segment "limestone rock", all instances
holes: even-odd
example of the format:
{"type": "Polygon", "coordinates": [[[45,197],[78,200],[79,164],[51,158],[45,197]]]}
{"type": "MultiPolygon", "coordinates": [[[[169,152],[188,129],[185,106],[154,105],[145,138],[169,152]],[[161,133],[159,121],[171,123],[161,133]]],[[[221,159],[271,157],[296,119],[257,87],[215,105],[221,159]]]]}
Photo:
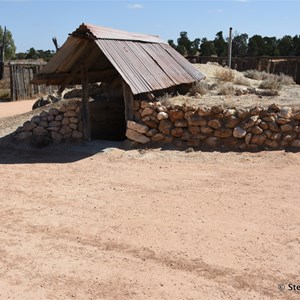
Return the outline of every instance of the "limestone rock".
{"type": "Polygon", "coordinates": [[[265,131],[266,130],[269,128],[268,124],[266,122],[262,121],[261,123],[260,121],[259,127],[265,131]]]}
{"type": "Polygon", "coordinates": [[[175,128],[171,131],[171,135],[174,137],[181,137],[183,135],[184,131],[182,128],[178,127],[176,128],[175,128]]]}
{"type": "Polygon", "coordinates": [[[55,117],[55,121],[62,121],[64,117],[62,116],[64,115],[59,114],[61,115],[58,115],[55,117]]]}
{"type": "Polygon", "coordinates": [[[83,136],[82,132],[75,130],[72,132],[72,138],[75,139],[82,139],[83,137],[83,136]]]}
{"type": "Polygon", "coordinates": [[[258,135],[253,135],[251,139],[251,143],[254,144],[259,145],[263,145],[267,137],[265,134],[260,134],[258,135]]]}
{"type": "Polygon", "coordinates": [[[37,126],[37,127],[33,129],[33,135],[38,136],[44,136],[48,134],[48,132],[45,128],[41,126],[37,126]]]}
{"type": "Polygon", "coordinates": [[[159,128],[158,126],[159,131],[166,135],[169,135],[171,130],[174,126],[173,127],[173,123],[168,120],[162,120],[161,122],[160,120],[159,128]]]}
{"type": "Polygon", "coordinates": [[[214,119],[209,121],[208,121],[207,125],[212,128],[217,129],[221,127],[222,125],[220,121],[216,119],[214,119]]]}
{"type": "Polygon", "coordinates": [[[63,138],[63,136],[59,133],[55,131],[52,131],[51,134],[52,141],[56,144],[58,144],[62,142],[63,138]]]}
{"type": "Polygon", "coordinates": [[[31,120],[31,122],[38,124],[42,121],[40,117],[38,116],[33,116],[31,120]]]}
{"type": "Polygon", "coordinates": [[[279,115],[279,117],[287,119],[291,117],[292,115],[292,109],[289,107],[283,107],[280,111],[278,115],[279,115]]]}
{"type": "Polygon", "coordinates": [[[206,126],[201,126],[200,129],[201,133],[206,134],[210,134],[214,131],[211,127],[204,125],[206,126]]]}
{"type": "Polygon", "coordinates": [[[293,140],[291,144],[292,147],[296,147],[299,148],[300,146],[300,139],[295,139],[297,140],[293,140]]]}
{"type": "Polygon", "coordinates": [[[206,125],[207,121],[201,117],[197,115],[193,115],[193,116],[187,118],[187,121],[190,126],[202,126],[206,125]]]}
{"type": "Polygon", "coordinates": [[[295,125],[294,130],[296,133],[300,133],[300,126],[296,126],[295,125]]]}
{"type": "Polygon", "coordinates": [[[247,131],[239,126],[238,126],[234,128],[233,132],[233,136],[236,138],[244,138],[246,136],[247,132],[247,131]]]}
{"type": "Polygon", "coordinates": [[[274,132],[280,132],[280,129],[278,125],[274,122],[269,122],[268,125],[270,130],[274,132]]]}
{"type": "Polygon", "coordinates": [[[67,125],[63,125],[59,131],[62,135],[69,134],[71,134],[72,133],[72,129],[68,126],[67,125]]]}
{"type": "Polygon", "coordinates": [[[147,132],[149,129],[149,127],[145,125],[128,120],[127,123],[127,128],[143,134],[147,132]]]}
{"type": "Polygon", "coordinates": [[[157,118],[159,121],[164,120],[169,118],[167,117],[169,117],[167,113],[162,111],[163,112],[159,112],[156,117],[157,117],[157,118]]]}
{"type": "Polygon", "coordinates": [[[158,141],[162,141],[163,140],[165,136],[161,133],[158,133],[154,135],[151,139],[151,140],[155,142],[158,141]]]}
{"type": "Polygon", "coordinates": [[[200,127],[196,126],[189,126],[188,128],[189,132],[193,135],[196,135],[200,133],[200,127]]]}
{"type": "Polygon", "coordinates": [[[187,127],[188,126],[188,122],[184,119],[178,119],[180,120],[176,120],[175,123],[175,127],[187,127]]]}
{"type": "Polygon", "coordinates": [[[273,132],[270,138],[272,140],[280,140],[282,135],[283,134],[279,132],[275,132],[274,134],[273,132]]]}
{"type": "Polygon", "coordinates": [[[227,138],[232,136],[232,129],[226,128],[220,128],[216,130],[215,129],[214,136],[221,138],[227,138]]]}
{"type": "Polygon", "coordinates": [[[48,117],[49,116],[48,112],[44,111],[42,111],[39,116],[39,117],[43,118],[44,117],[48,117]]]}
{"type": "Polygon", "coordinates": [[[146,143],[150,142],[150,138],[144,135],[143,134],[129,128],[128,128],[126,132],[126,137],[129,138],[129,139],[142,144],[146,144],[146,143]]]}
{"type": "Polygon", "coordinates": [[[263,131],[259,126],[255,126],[251,128],[251,133],[255,135],[258,135],[263,133],[263,131]]]}
{"type": "Polygon", "coordinates": [[[152,137],[159,132],[158,131],[156,128],[151,128],[146,134],[146,136],[151,137],[152,137]]]}
{"type": "Polygon", "coordinates": [[[64,117],[62,121],[62,125],[68,125],[70,122],[68,117],[64,117]]]}
{"type": "Polygon", "coordinates": [[[199,107],[198,111],[198,115],[201,116],[206,116],[210,115],[211,111],[209,107],[204,106],[200,106],[202,107],[199,107]]]}
{"type": "Polygon", "coordinates": [[[283,139],[284,141],[289,142],[293,141],[297,136],[298,135],[294,132],[292,132],[284,134],[283,139]]]}
{"type": "Polygon", "coordinates": [[[35,128],[37,127],[36,123],[28,121],[23,124],[25,125],[23,125],[21,130],[24,131],[31,131],[35,128]]]}
{"type": "Polygon", "coordinates": [[[272,104],[268,107],[269,112],[270,111],[279,112],[280,110],[280,109],[279,105],[278,105],[274,103],[272,104]]]}
{"type": "Polygon", "coordinates": [[[143,109],[141,114],[141,118],[142,117],[148,116],[154,113],[154,109],[149,107],[147,107],[143,109]]]}
{"type": "Polygon", "coordinates": [[[288,132],[293,131],[293,126],[290,124],[285,124],[280,126],[282,132],[288,132]]]}
{"type": "Polygon", "coordinates": [[[266,145],[272,148],[278,148],[279,146],[278,142],[274,140],[266,139],[265,142],[266,145]]]}
{"type": "Polygon", "coordinates": [[[51,126],[46,129],[49,131],[59,131],[60,127],[57,127],[51,126]]]}
{"type": "Polygon", "coordinates": [[[298,112],[295,112],[293,118],[296,120],[300,120],[300,111],[296,111],[298,112]]]}
{"type": "Polygon", "coordinates": [[[226,121],[225,126],[228,128],[233,128],[237,126],[240,122],[240,118],[238,118],[236,117],[233,116],[229,117],[226,121]]]}
{"type": "Polygon", "coordinates": [[[208,137],[205,141],[207,145],[208,145],[213,148],[219,147],[220,145],[220,139],[216,137],[208,137]]]}
{"type": "Polygon", "coordinates": [[[158,128],[158,123],[153,120],[150,119],[150,120],[145,121],[144,123],[150,128],[158,128]]]}
{"type": "Polygon", "coordinates": [[[49,115],[56,116],[59,114],[59,110],[56,108],[50,108],[49,113],[49,115]]]}
{"type": "Polygon", "coordinates": [[[64,113],[64,117],[76,117],[77,115],[77,113],[76,112],[72,110],[69,110],[64,113]]]}
{"type": "Polygon", "coordinates": [[[78,119],[75,117],[70,117],[69,119],[70,123],[78,123],[78,119]]]}
{"type": "Polygon", "coordinates": [[[77,125],[78,124],[73,123],[69,124],[69,126],[71,129],[76,130],[77,129],[77,125]]]}
{"type": "Polygon", "coordinates": [[[252,134],[251,133],[247,133],[245,137],[245,144],[248,145],[249,145],[252,137],[252,134]]]}
{"type": "Polygon", "coordinates": [[[181,110],[170,110],[169,113],[169,117],[172,122],[176,122],[174,121],[182,119],[184,118],[184,112],[181,110]]]}
{"type": "Polygon", "coordinates": [[[236,112],[236,110],[234,109],[226,109],[224,112],[224,117],[228,118],[229,117],[235,116],[236,112]]]}
{"type": "Polygon", "coordinates": [[[59,121],[51,121],[50,123],[49,121],[49,126],[52,127],[60,127],[61,126],[61,122],[59,121]]]}
{"type": "Polygon", "coordinates": [[[289,119],[281,118],[277,118],[276,121],[277,124],[282,125],[290,123],[292,121],[289,119]]]}

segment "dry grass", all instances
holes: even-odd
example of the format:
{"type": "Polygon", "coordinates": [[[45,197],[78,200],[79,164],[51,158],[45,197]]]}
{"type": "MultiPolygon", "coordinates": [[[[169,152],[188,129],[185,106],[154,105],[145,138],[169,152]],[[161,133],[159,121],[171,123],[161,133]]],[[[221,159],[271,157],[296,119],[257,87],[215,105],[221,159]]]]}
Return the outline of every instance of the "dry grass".
{"type": "Polygon", "coordinates": [[[282,87],[282,85],[280,81],[279,80],[279,76],[273,74],[269,74],[268,78],[264,79],[259,86],[259,88],[263,89],[276,90],[280,90],[282,87]]]}
{"type": "Polygon", "coordinates": [[[232,69],[225,68],[220,70],[219,70],[215,73],[215,77],[220,81],[229,82],[233,82],[235,80],[235,76],[234,71],[230,70],[232,69]]]}
{"type": "Polygon", "coordinates": [[[202,96],[207,93],[209,89],[209,85],[205,82],[203,81],[199,81],[201,82],[196,82],[191,88],[189,91],[189,95],[193,96],[197,96],[195,95],[200,94],[202,96]]]}
{"type": "Polygon", "coordinates": [[[286,75],[282,73],[280,73],[279,77],[278,75],[279,81],[280,83],[284,85],[294,85],[296,84],[294,80],[291,76],[286,75]]]}
{"type": "Polygon", "coordinates": [[[219,87],[218,94],[221,95],[234,95],[235,93],[235,89],[233,84],[231,83],[227,83],[223,84],[219,87]]]}
{"type": "Polygon", "coordinates": [[[0,89],[0,100],[5,100],[9,98],[10,96],[10,90],[8,89],[0,89]]]}
{"type": "Polygon", "coordinates": [[[251,86],[251,84],[249,80],[243,76],[239,76],[235,78],[234,83],[238,85],[249,86],[251,86]]]}

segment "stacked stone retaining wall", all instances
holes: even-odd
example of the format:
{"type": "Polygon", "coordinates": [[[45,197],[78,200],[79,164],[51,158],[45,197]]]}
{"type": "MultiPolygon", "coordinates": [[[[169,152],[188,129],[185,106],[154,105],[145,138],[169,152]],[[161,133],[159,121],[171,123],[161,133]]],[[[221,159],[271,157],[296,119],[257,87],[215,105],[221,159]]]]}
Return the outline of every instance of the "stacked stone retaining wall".
{"type": "Polygon", "coordinates": [[[131,140],[141,144],[162,143],[171,143],[178,147],[192,147],[199,148],[204,147],[212,149],[220,149],[224,148],[242,150],[271,149],[281,149],[291,147],[300,148],[300,110],[293,109],[289,107],[280,107],[274,104],[264,108],[256,106],[249,108],[224,108],[216,106],[211,107],[205,106],[200,107],[185,105],[173,105],[169,107],[165,107],[159,102],[134,101],[134,109],[135,121],[128,121],[126,136],[131,140]]]}
{"type": "Polygon", "coordinates": [[[31,141],[35,143],[48,143],[52,142],[57,144],[69,140],[79,140],[83,138],[82,127],[81,100],[71,100],[65,101],[55,107],[49,108],[45,107],[43,111],[32,117],[30,121],[26,121],[23,125],[17,129],[14,135],[14,138],[19,141],[31,141]]]}

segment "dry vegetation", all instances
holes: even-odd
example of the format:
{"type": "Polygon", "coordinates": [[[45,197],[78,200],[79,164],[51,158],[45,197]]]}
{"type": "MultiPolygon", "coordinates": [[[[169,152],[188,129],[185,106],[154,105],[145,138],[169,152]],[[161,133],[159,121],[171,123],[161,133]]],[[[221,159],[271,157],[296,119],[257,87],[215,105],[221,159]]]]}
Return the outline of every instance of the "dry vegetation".
{"type": "Polygon", "coordinates": [[[9,79],[2,79],[4,80],[0,80],[0,100],[7,100],[10,96],[10,84],[9,79]]]}

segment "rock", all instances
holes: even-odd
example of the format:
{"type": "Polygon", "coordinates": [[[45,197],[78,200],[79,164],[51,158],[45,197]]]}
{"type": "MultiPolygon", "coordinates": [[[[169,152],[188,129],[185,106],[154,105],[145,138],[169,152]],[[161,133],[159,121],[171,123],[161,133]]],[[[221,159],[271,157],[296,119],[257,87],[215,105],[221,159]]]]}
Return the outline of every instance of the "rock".
{"type": "Polygon", "coordinates": [[[23,125],[21,129],[21,131],[31,131],[38,126],[37,125],[37,124],[33,122],[27,121],[23,124],[23,125]]]}
{"type": "Polygon", "coordinates": [[[265,142],[266,145],[272,148],[278,148],[279,146],[278,142],[274,140],[266,139],[265,142]]]}
{"type": "Polygon", "coordinates": [[[128,120],[127,123],[127,128],[143,134],[147,132],[149,129],[149,127],[145,125],[128,120]]]}
{"type": "Polygon", "coordinates": [[[295,125],[294,130],[296,133],[300,133],[300,126],[296,126],[295,125]]]}
{"type": "Polygon", "coordinates": [[[73,110],[69,110],[64,113],[64,117],[77,117],[77,113],[73,110]]]}
{"type": "Polygon", "coordinates": [[[234,128],[233,132],[233,136],[236,138],[244,138],[246,136],[247,132],[247,131],[239,126],[238,126],[234,128]]]}
{"type": "Polygon", "coordinates": [[[149,106],[149,102],[144,100],[143,99],[140,103],[140,107],[143,109],[150,107],[149,106]]]}
{"type": "Polygon", "coordinates": [[[274,122],[269,122],[268,125],[270,130],[274,132],[280,132],[280,129],[278,125],[274,122]]]}
{"type": "Polygon", "coordinates": [[[151,137],[152,137],[159,132],[158,131],[158,130],[154,128],[151,128],[146,134],[146,136],[151,137]]]}
{"type": "Polygon", "coordinates": [[[179,119],[181,120],[176,120],[175,123],[175,127],[187,127],[188,126],[188,122],[184,119],[179,119]]]}
{"type": "Polygon", "coordinates": [[[38,136],[44,136],[48,135],[48,131],[43,127],[41,126],[37,126],[37,127],[33,129],[33,135],[38,136]]]}
{"type": "Polygon", "coordinates": [[[38,124],[43,120],[38,116],[33,116],[31,120],[31,122],[38,124]]]}
{"type": "Polygon", "coordinates": [[[300,139],[295,139],[297,140],[293,140],[291,144],[292,147],[296,147],[299,148],[300,146],[300,139]]]}
{"type": "Polygon", "coordinates": [[[280,126],[282,132],[288,132],[293,131],[293,126],[290,124],[285,124],[280,126]]]}
{"type": "Polygon", "coordinates": [[[276,121],[277,124],[282,125],[290,123],[292,121],[289,119],[281,118],[277,118],[276,121]]]}
{"type": "Polygon", "coordinates": [[[24,141],[30,139],[32,136],[32,132],[26,131],[22,132],[21,132],[16,135],[15,138],[20,141],[24,141]]]}
{"type": "Polygon", "coordinates": [[[140,101],[134,100],[133,103],[133,108],[136,112],[137,111],[140,109],[140,101]]]}
{"type": "Polygon", "coordinates": [[[141,133],[137,132],[136,131],[129,128],[128,128],[126,132],[126,137],[129,138],[129,139],[142,144],[146,144],[146,143],[150,142],[150,138],[146,136],[141,133]]]}
{"type": "Polygon", "coordinates": [[[166,135],[164,139],[164,142],[168,144],[171,144],[172,143],[174,139],[173,136],[169,135],[166,135]]]}
{"type": "Polygon", "coordinates": [[[270,139],[273,134],[273,132],[269,130],[265,130],[264,133],[268,136],[266,137],[270,139]]]}
{"type": "Polygon", "coordinates": [[[206,125],[207,121],[201,117],[197,115],[193,115],[193,116],[187,118],[187,121],[190,126],[202,126],[206,125]]]}
{"type": "Polygon", "coordinates": [[[188,130],[184,130],[184,132],[181,138],[183,141],[187,141],[191,136],[191,134],[188,130]]]}
{"type": "Polygon", "coordinates": [[[207,145],[213,148],[219,147],[221,143],[220,144],[220,139],[216,137],[208,137],[205,141],[207,145]]]}
{"type": "Polygon", "coordinates": [[[177,120],[183,119],[184,117],[184,112],[181,110],[170,110],[169,112],[169,116],[170,120],[174,123],[177,120]]]}
{"type": "Polygon", "coordinates": [[[258,135],[263,133],[263,131],[259,126],[255,126],[251,128],[251,133],[255,135],[258,135]]]}
{"type": "Polygon", "coordinates": [[[158,112],[168,112],[168,109],[164,106],[160,106],[162,107],[158,107],[156,108],[158,112]]]}
{"type": "Polygon", "coordinates": [[[62,121],[64,117],[62,116],[64,115],[57,115],[55,118],[56,121],[62,121]]]}
{"type": "Polygon", "coordinates": [[[268,122],[275,122],[276,120],[276,118],[272,115],[268,116],[267,116],[263,118],[263,121],[268,122]]]}
{"type": "Polygon", "coordinates": [[[185,111],[184,117],[186,120],[190,117],[194,115],[195,115],[195,111],[187,111],[186,113],[185,111]]]}
{"type": "Polygon", "coordinates": [[[71,129],[76,130],[77,129],[77,125],[78,124],[73,123],[69,124],[69,126],[71,129]]]}
{"type": "Polygon", "coordinates": [[[69,119],[70,123],[78,123],[78,119],[75,117],[70,117],[69,119]]]}
{"type": "Polygon", "coordinates": [[[68,125],[70,122],[68,117],[64,117],[61,123],[63,124],[61,125],[68,125]]]}
{"type": "Polygon", "coordinates": [[[33,110],[43,106],[47,105],[51,103],[51,100],[50,99],[46,99],[42,98],[40,99],[39,99],[33,104],[32,109],[33,110]]]}
{"type": "Polygon", "coordinates": [[[64,113],[68,111],[66,110],[68,110],[66,105],[64,103],[63,105],[59,107],[59,112],[64,113]]]}
{"type": "Polygon", "coordinates": [[[240,141],[233,137],[229,137],[225,139],[224,140],[223,142],[225,146],[231,148],[235,148],[236,146],[239,142],[240,141]]]}
{"type": "Polygon", "coordinates": [[[42,111],[39,115],[40,118],[47,117],[49,116],[48,112],[44,111],[42,111]]]}
{"type": "Polygon", "coordinates": [[[227,138],[232,136],[232,129],[224,128],[220,128],[216,130],[215,129],[214,136],[221,138],[227,138]]]}
{"type": "Polygon", "coordinates": [[[50,108],[49,113],[49,115],[56,116],[59,114],[59,110],[56,108],[50,108]]]}
{"type": "Polygon", "coordinates": [[[269,138],[272,140],[280,140],[282,135],[283,134],[279,132],[277,133],[272,133],[271,137],[269,138]]]}
{"type": "Polygon", "coordinates": [[[47,118],[47,122],[48,121],[50,122],[54,120],[54,116],[50,116],[50,114],[47,118]]]}
{"type": "Polygon", "coordinates": [[[260,112],[264,109],[258,106],[255,106],[251,108],[249,112],[250,114],[250,115],[254,116],[255,115],[259,115],[260,113],[260,112]]]}
{"type": "Polygon", "coordinates": [[[59,131],[62,135],[69,134],[71,134],[72,133],[72,129],[68,126],[67,125],[63,125],[59,131]]]}
{"type": "Polygon", "coordinates": [[[248,145],[249,145],[252,137],[252,134],[251,133],[247,133],[245,137],[245,144],[248,145]]]}
{"type": "Polygon", "coordinates": [[[236,89],[235,91],[235,95],[238,96],[240,96],[244,94],[242,89],[236,89]]]}
{"type": "Polygon", "coordinates": [[[250,127],[254,126],[257,121],[258,121],[259,117],[260,116],[251,116],[247,121],[243,123],[242,127],[245,129],[252,128],[250,127]]]}
{"type": "Polygon", "coordinates": [[[50,122],[49,123],[49,127],[60,127],[61,126],[61,122],[59,121],[52,121],[50,122]]]}
{"type": "Polygon", "coordinates": [[[208,134],[210,134],[215,130],[210,127],[205,125],[206,126],[201,126],[200,129],[201,133],[208,134]]]}
{"type": "Polygon", "coordinates": [[[237,118],[233,116],[230,117],[226,120],[225,127],[229,128],[233,128],[237,126],[240,122],[240,118],[237,118]]]}
{"type": "Polygon", "coordinates": [[[173,123],[168,120],[162,120],[161,122],[160,120],[159,128],[158,126],[159,131],[166,135],[169,135],[171,130],[174,126],[173,127],[173,123]]]}
{"type": "Polygon", "coordinates": [[[227,118],[230,117],[235,116],[236,112],[236,110],[234,109],[226,109],[223,114],[225,115],[223,116],[227,118]]]}
{"type": "Polygon", "coordinates": [[[292,115],[292,108],[288,107],[283,107],[280,111],[278,115],[280,117],[286,119],[290,118],[292,115]]]}
{"type": "Polygon", "coordinates": [[[280,109],[279,105],[278,105],[274,103],[272,104],[268,107],[269,112],[270,111],[279,112],[280,110],[280,109]]]}
{"type": "Polygon", "coordinates": [[[293,132],[289,133],[287,133],[283,135],[283,140],[287,142],[290,142],[294,140],[297,136],[297,134],[293,132]]]}
{"type": "Polygon", "coordinates": [[[141,115],[142,118],[146,116],[148,116],[154,113],[154,109],[149,107],[147,107],[143,109],[141,115]]]}
{"type": "Polygon", "coordinates": [[[178,127],[172,130],[171,131],[171,135],[174,137],[178,137],[178,138],[182,136],[184,132],[184,130],[182,128],[178,127]]]}
{"type": "Polygon", "coordinates": [[[160,121],[163,120],[168,119],[169,116],[168,115],[166,112],[159,112],[156,117],[158,117],[156,118],[160,121]]]}
{"type": "Polygon", "coordinates": [[[75,130],[72,132],[72,138],[75,139],[82,139],[83,137],[83,136],[82,132],[75,130]]]}
{"type": "Polygon", "coordinates": [[[223,108],[219,106],[212,106],[210,110],[210,112],[212,115],[216,115],[224,113],[223,112],[223,108]]]}
{"type": "Polygon", "coordinates": [[[158,141],[162,141],[165,137],[162,133],[158,133],[154,135],[151,139],[151,140],[155,142],[158,141]]]}
{"type": "Polygon", "coordinates": [[[48,127],[47,130],[50,131],[59,131],[60,127],[48,127]]]}
{"type": "Polygon", "coordinates": [[[139,112],[138,111],[134,111],[134,119],[136,122],[140,122],[141,121],[141,117],[139,112]]]}
{"type": "Polygon", "coordinates": [[[260,134],[258,135],[253,135],[251,139],[251,143],[254,144],[259,145],[263,145],[267,137],[265,134],[260,134]]]}
{"type": "Polygon", "coordinates": [[[296,111],[298,112],[295,112],[293,118],[296,120],[300,120],[300,111],[296,111]]]}
{"type": "Polygon", "coordinates": [[[150,120],[145,121],[144,123],[150,128],[158,128],[158,123],[153,120],[150,119],[150,120]]]}
{"type": "Polygon", "coordinates": [[[41,126],[45,128],[49,127],[48,126],[48,121],[46,121],[42,120],[39,124],[39,126],[41,126]]]}
{"type": "Polygon", "coordinates": [[[202,106],[198,108],[198,115],[201,116],[206,116],[210,115],[211,111],[211,110],[210,108],[205,106],[202,106]]]}
{"type": "Polygon", "coordinates": [[[249,115],[249,113],[248,109],[243,108],[239,108],[238,110],[237,108],[237,113],[240,118],[244,118],[249,115]]]}
{"type": "Polygon", "coordinates": [[[53,131],[52,133],[51,131],[51,136],[53,143],[58,144],[62,142],[63,138],[63,136],[59,133],[55,131],[53,131]]]}
{"type": "Polygon", "coordinates": [[[221,127],[222,125],[220,121],[216,119],[214,119],[209,121],[208,121],[207,125],[212,128],[217,129],[221,127]]]}
{"type": "Polygon", "coordinates": [[[192,135],[196,135],[200,133],[200,127],[196,126],[189,126],[188,131],[189,129],[189,131],[192,135]]]}
{"type": "Polygon", "coordinates": [[[199,147],[200,143],[200,139],[192,137],[188,139],[188,146],[191,147],[199,147]]]}
{"type": "Polygon", "coordinates": [[[262,121],[261,123],[260,121],[259,127],[265,131],[266,130],[269,128],[268,124],[266,122],[262,121]]]}
{"type": "Polygon", "coordinates": [[[145,116],[142,118],[142,122],[150,121],[151,119],[149,115],[147,116],[145,116]]]}

